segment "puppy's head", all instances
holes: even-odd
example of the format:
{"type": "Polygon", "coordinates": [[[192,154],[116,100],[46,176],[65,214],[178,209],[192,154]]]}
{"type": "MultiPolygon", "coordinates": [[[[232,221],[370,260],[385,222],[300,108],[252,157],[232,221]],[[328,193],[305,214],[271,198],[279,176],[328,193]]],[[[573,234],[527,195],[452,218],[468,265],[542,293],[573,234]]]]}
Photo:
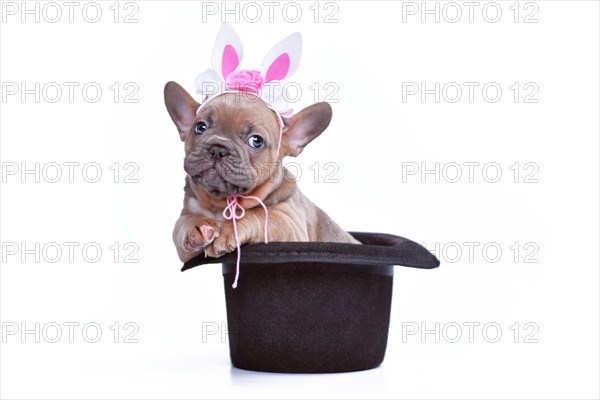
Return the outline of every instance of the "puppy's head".
{"type": "Polygon", "coordinates": [[[249,193],[266,182],[282,167],[280,162],[286,155],[297,156],[305,146],[325,130],[331,119],[332,114],[331,107],[326,103],[318,103],[308,107],[290,118],[283,118],[284,126],[279,153],[280,127],[277,115],[258,97],[244,92],[224,93],[212,99],[202,107],[177,83],[169,82],[165,87],[165,104],[185,146],[185,155],[184,168],[195,183],[207,191],[211,196],[218,198],[249,193]]]}

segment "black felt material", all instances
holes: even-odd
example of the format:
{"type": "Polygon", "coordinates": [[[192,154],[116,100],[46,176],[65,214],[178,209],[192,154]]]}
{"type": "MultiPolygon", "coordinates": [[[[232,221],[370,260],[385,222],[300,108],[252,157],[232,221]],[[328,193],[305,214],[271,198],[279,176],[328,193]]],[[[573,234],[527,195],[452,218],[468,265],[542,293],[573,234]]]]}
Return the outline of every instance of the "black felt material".
{"type": "Polygon", "coordinates": [[[440,262],[423,247],[405,238],[383,234],[351,233],[364,244],[297,242],[246,245],[242,247],[240,278],[236,289],[231,288],[235,275],[236,254],[232,253],[217,259],[198,257],[185,264],[183,270],[202,264],[223,263],[231,362],[235,367],[257,371],[314,373],[358,371],[377,367],[384,359],[388,336],[393,282],[393,264],[421,268],[436,268],[440,262]]]}
{"type": "Polygon", "coordinates": [[[244,369],[273,372],[340,372],[362,370],[377,367],[383,360],[387,343],[390,314],[393,276],[373,274],[357,269],[348,270],[345,265],[329,264],[325,269],[321,263],[291,263],[284,265],[245,265],[237,289],[231,287],[235,274],[224,275],[231,361],[234,366],[244,369]]]}

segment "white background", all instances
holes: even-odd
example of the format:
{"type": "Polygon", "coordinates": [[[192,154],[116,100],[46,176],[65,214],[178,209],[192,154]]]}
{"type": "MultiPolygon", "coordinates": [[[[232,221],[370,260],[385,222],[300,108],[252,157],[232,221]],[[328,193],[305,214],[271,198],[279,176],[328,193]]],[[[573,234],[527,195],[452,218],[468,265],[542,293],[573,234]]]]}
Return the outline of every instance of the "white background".
{"type": "MultiPolygon", "coordinates": [[[[0,32],[0,71],[4,97],[0,104],[2,168],[5,174],[13,167],[78,163],[72,184],[65,165],[60,182],[18,174],[3,176],[1,200],[3,259],[1,270],[1,313],[2,327],[0,391],[1,398],[204,398],[208,397],[463,398],[599,398],[598,133],[599,3],[540,1],[528,5],[498,2],[502,15],[496,24],[485,20],[480,2],[469,23],[468,7],[458,2],[463,18],[451,24],[456,9],[439,2],[440,22],[433,15],[407,14],[413,5],[399,2],[339,2],[327,8],[321,2],[316,23],[313,2],[298,3],[302,13],[298,22],[287,22],[279,4],[270,23],[266,6],[261,1],[262,19],[253,24],[254,11],[238,5],[239,15],[204,14],[201,2],[137,1],[136,24],[121,21],[136,8],[121,3],[117,24],[111,2],[99,2],[103,13],[98,23],[84,21],[81,2],[69,23],[67,7],[61,2],[62,20],[49,24],[56,10],[48,8],[37,24],[32,16],[4,14],[0,32]],[[183,274],[170,237],[183,198],[183,147],[163,105],[162,90],[166,81],[175,80],[191,91],[196,74],[209,67],[213,42],[222,19],[234,24],[246,48],[242,68],[258,69],[263,55],[278,41],[296,30],[303,34],[303,57],[294,81],[304,90],[297,110],[331,93],[330,81],[338,88],[331,127],[300,156],[302,190],[348,230],[394,233],[414,239],[436,252],[443,265],[433,272],[396,267],[389,345],[384,363],[377,369],[358,373],[319,375],[266,374],[238,370],[230,366],[227,343],[217,334],[202,338],[202,327],[221,326],[226,317],[220,266],[205,266],[183,274]],[[404,97],[407,82],[426,83],[428,89],[454,82],[464,89],[460,100],[452,104],[450,91],[436,103],[433,95],[404,97]],[[54,92],[33,96],[7,95],[5,89],[24,82],[29,88],[54,82],[63,87],[63,98],[51,104],[54,92]],[[83,164],[97,162],[103,174],[98,183],[88,183],[81,174],[83,164]],[[82,98],[81,88],[93,81],[104,90],[96,104],[82,98]],[[84,260],[81,249],[87,243],[97,243],[103,254],[95,264],[84,260]],[[410,166],[433,168],[440,162],[439,184],[433,175],[401,175],[410,166]],[[486,101],[480,89],[489,82],[499,84],[503,93],[497,102],[486,101]],[[85,323],[97,323],[103,334],[97,343],[89,343],[81,332],[85,323]],[[136,163],[138,183],[124,183],[124,163],[136,163]],[[336,184],[323,181],[326,162],[337,164],[336,184]],[[11,328],[33,328],[40,323],[40,343],[33,334],[7,334],[11,328]],[[124,103],[126,83],[137,84],[136,103],[124,103]],[[138,246],[137,263],[124,263],[129,241],[138,246]],[[53,264],[48,243],[62,244],[63,257],[53,264]],[[23,242],[27,248],[46,247],[48,253],[23,255],[23,242]],[[495,169],[481,170],[488,163],[499,166],[503,176],[494,184],[495,169]],[[64,242],[79,242],[71,263],[64,242]],[[470,183],[465,162],[480,163],[470,183]],[[78,82],[72,104],[64,82],[78,82]],[[66,322],[80,323],[70,344],[66,322]],[[464,82],[478,82],[471,103],[464,82]],[[494,344],[495,330],[481,331],[485,323],[503,330],[494,344]],[[421,328],[433,330],[439,323],[439,344],[434,334],[421,335],[421,328]],[[50,344],[55,333],[53,322],[62,327],[62,338],[50,344]],[[462,166],[462,179],[452,184],[456,171],[454,162],[462,166]],[[110,86],[117,82],[121,90],[116,104],[110,86]],[[531,104],[524,101],[533,86],[539,88],[531,104]],[[117,184],[110,166],[121,163],[117,184]],[[309,167],[318,162],[321,170],[318,180],[309,167]],[[466,323],[476,323],[472,344],[466,323]],[[457,324],[463,331],[456,344],[452,342],[457,324]],[[536,166],[535,183],[523,182],[536,166]],[[136,325],[135,343],[124,342],[136,325]],[[525,17],[535,11],[536,23],[524,23],[525,17]],[[116,262],[111,247],[115,241],[120,249],[116,262]],[[322,21],[334,10],[334,24],[322,21]],[[514,164],[519,163],[520,173],[515,184],[514,164]],[[509,88],[518,81],[519,97],[509,88]],[[317,82],[318,96],[309,87],[317,82]],[[115,322],[120,334],[115,343],[115,322]],[[419,333],[406,335],[415,326],[419,333]]],[[[488,20],[495,18],[495,5],[486,7],[488,20]]]]}

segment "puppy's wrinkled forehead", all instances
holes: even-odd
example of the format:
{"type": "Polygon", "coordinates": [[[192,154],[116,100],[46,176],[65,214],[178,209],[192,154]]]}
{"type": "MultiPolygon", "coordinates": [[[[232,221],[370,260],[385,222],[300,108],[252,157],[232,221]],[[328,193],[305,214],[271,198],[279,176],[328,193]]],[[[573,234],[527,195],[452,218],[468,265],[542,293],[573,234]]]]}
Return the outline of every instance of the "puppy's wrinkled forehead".
{"type": "Polygon", "coordinates": [[[196,114],[196,120],[205,120],[212,126],[217,126],[221,129],[225,130],[256,129],[264,133],[278,133],[279,129],[277,118],[273,110],[268,107],[263,100],[256,96],[242,92],[240,93],[225,93],[208,100],[208,102],[200,106],[196,114]]]}

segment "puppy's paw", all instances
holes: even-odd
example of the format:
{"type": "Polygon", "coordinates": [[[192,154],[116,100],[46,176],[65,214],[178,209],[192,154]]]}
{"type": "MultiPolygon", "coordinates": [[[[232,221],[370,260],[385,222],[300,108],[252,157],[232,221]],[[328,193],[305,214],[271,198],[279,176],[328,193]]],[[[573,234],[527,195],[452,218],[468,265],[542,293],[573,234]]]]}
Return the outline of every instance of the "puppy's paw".
{"type": "Polygon", "coordinates": [[[233,252],[237,247],[237,243],[233,229],[228,229],[228,225],[224,225],[221,231],[221,233],[209,246],[205,248],[205,255],[209,257],[220,257],[227,253],[233,252]]]}
{"type": "Polygon", "coordinates": [[[183,249],[188,252],[196,252],[201,250],[212,243],[215,239],[219,237],[220,231],[220,225],[215,219],[208,219],[204,217],[191,219],[185,230],[181,244],[183,249]]]}

